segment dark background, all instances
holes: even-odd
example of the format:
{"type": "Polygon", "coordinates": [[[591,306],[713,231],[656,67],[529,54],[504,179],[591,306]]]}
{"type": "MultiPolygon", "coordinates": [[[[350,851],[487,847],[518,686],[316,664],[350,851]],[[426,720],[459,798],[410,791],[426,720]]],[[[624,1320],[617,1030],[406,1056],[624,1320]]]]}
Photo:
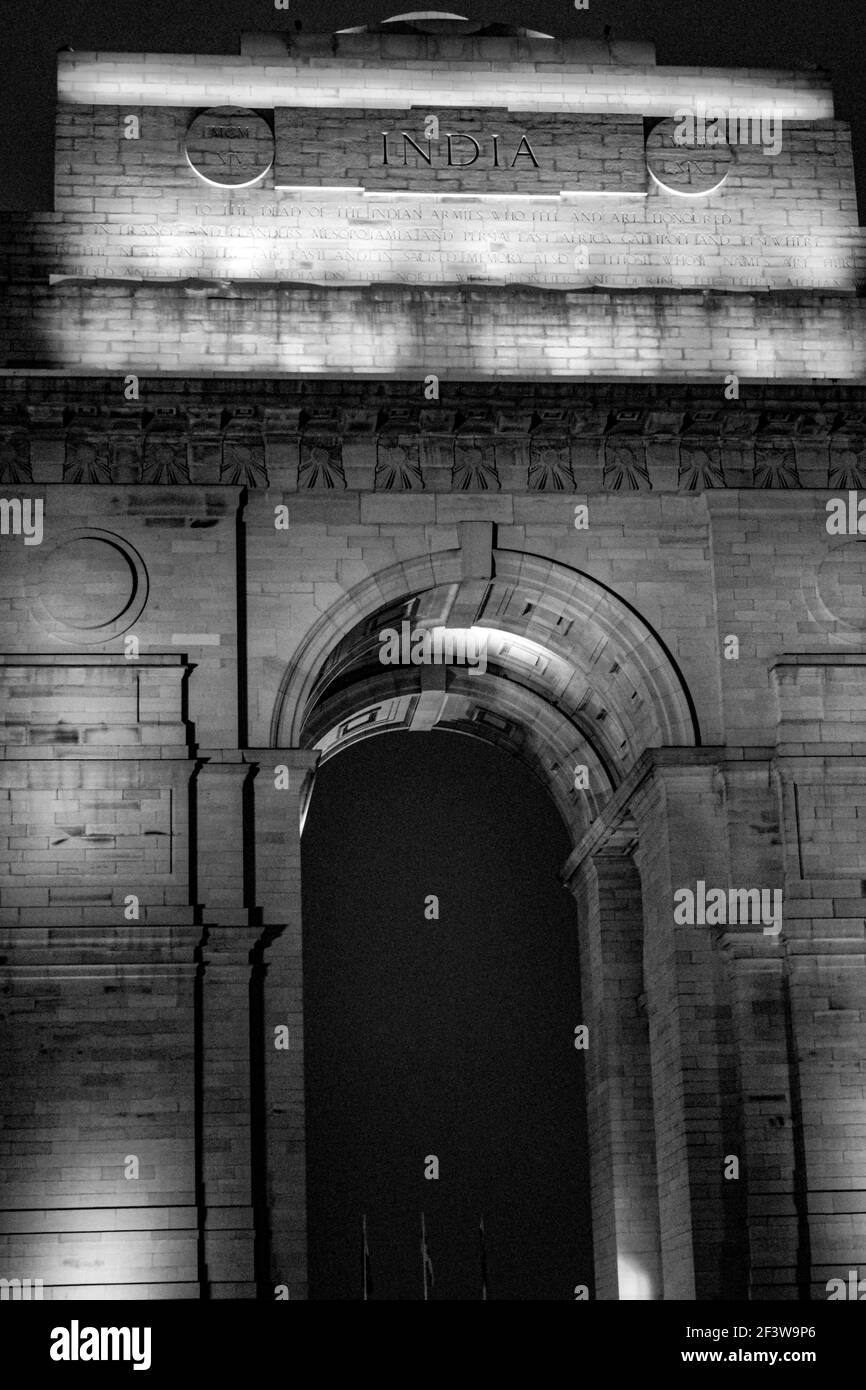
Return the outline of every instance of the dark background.
{"type": "Polygon", "coordinates": [[[3,47],[3,81],[0,85],[0,118],[5,152],[0,207],[51,210],[55,50],[66,45],[82,50],[169,51],[237,53],[240,31],[292,29],[299,20],[306,30],[327,32],[412,11],[441,8],[473,19],[512,23],[560,36],[600,38],[607,24],[614,38],[654,40],[659,64],[801,68],[817,66],[830,70],[834,82],[837,117],[853,123],[862,219],[866,184],[866,112],[862,77],[866,55],[866,13],[861,0],[680,0],[591,0],[587,11],[576,11],[571,0],[535,0],[528,5],[511,0],[425,3],[419,0],[382,0],[381,5],[336,3],[331,0],[292,0],[290,11],[274,10],[273,0],[0,0],[3,47]]]}
{"type": "Polygon", "coordinates": [[[481,1298],[478,1215],[484,1213],[491,1299],[571,1300],[576,1283],[593,1288],[583,1094],[583,1054],[574,1048],[574,1027],[581,1022],[576,906],[557,876],[571,848],[566,831],[545,790],[526,768],[493,746],[454,733],[384,733],[351,747],[319,768],[302,844],[311,1298],[346,1299],[361,1297],[361,1215],[367,1214],[375,1297],[396,1300],[421,1298],[420,1213],[424,1210],[438,1297],[451,1301],[481,1298]],[[425,920],[424,902],[430,893],[439,896],[439,921],[425,920]],[[440,1179],[424,1179],[425,1156],[439,1158],[440,1179]]]}

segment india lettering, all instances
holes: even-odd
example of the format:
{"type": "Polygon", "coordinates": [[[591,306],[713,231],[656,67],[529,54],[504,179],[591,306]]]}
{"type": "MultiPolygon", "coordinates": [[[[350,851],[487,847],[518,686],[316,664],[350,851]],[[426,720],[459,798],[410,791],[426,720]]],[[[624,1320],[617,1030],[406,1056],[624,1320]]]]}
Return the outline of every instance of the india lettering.
{"type": "Polygon", "coordinates": [[[401,168],[407,166],[410,148],[430,166],[465,168],[474,164],[480,159],[491,168],[514,168],[519,159],[528,160],[532,167],[539,168],[539,162],[525,134],[521,135],[509,159],[507,147],[501,145],[501,135],[493,134],[483,143],[473,135],[463,132],[449,132],[439,139],[427,138],[419,141],[403,130],[396,132],[382,132],[382,144],[381,161],[384,166],[399,163],[401,168]],[[396,138],[402,140],[402,146],[388,145],[396,138]]]}

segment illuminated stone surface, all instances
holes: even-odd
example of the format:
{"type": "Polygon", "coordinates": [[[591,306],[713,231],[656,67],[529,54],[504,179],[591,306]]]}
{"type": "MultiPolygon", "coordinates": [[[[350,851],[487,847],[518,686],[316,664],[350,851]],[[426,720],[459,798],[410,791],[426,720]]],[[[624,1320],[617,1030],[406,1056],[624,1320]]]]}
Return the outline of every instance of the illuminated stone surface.
{"type": "Polygon", "coordinates": [[[248,40],[235,56],[60,54],[55,212],[2,219],[5,286],[0,338],[0,475],[5,499],[44,498],[43,546],[0,537],[0,824],[0,936],[6,1073],[3,1132],[13,1151],[4,1188],[0,1274],[26,1266],[51,1297],[271,1297],[276,1282],[306,1296],[300,829],[317,763],[358,739],[394,729],[449,729],[487,740],[524,759],[550,790],[575,846],[562,875],[577,898],[586,1023],[597,1042],[586,1055],[597,1297],[795,1298],[866,1262],[866,1090],[863,1080],[864,577],[857,538],[827,534],[826,500],[866,486],[863,264],[848,134],[816,74],[655,68],[651,47],[414,30],[248,40]],[[649,178],[638,128],[694,101],[770,111],[785,122],[779,155],[738,144],[717,191],[681,199],[649,178]],[[417,158],[387,198],[371,149],[368,193],[331,185],[364,174],[362,148],[382,111],[401,130],[410,96],[417,140],[426,114],[480,121],[471,193],[451,186],[456,165],[417,158]],[[197,111],[273,111],[275,165],[250,189],[214,189],[189,168],[183,141],[197,111]],[[784,889],[783,934],[675,926],[673,892],[694,881],[784,889]],[[405,621],[493,633],[486,672],[381,665],[377,633],[405,621]],[[491,197],[492,110],[510,151],[514,131],[581,129],[580,159],[521,161],[504,198],[491,197]],[[283,1058],[255,1030],[277,1005],[294,1041],[283,1058]],[[596,183],[583,197],[550,192],[558,174],[596,183]],[[128,1151],[142,1156],[135,1196],[121,1174],[128,1151]],[[727,1153],[743,1160],[738,1184],[720,1178],[727,1153]],[[126,115],[140,117],[140,140],[123,135],[126,115]],[[276,765],[289,768],[290,790],[275,789],[276,765]]]}
{"type": "Polygon", "coordinates": [[[655,68],[652,47],[387,31],[293,38],[280,54],[247,43],[240,58],[60,53],[55,212],[3,218],[6,271],[16,283],[0,321],[0,363],[96,370],[277,372],[298,375],[347,373],[554,376],[704,377],[729,371],[757,379],[857,378],[863,374],[863,307],[855,292],[866,264],[857,214],[848,128],[833,118],[831,92],[820,74],[655,68]],[[735,145],[689,151],[670,145],[676,111],[697,107],[741,113],[735,145]],[[222,187],[191,172],[186,145],[204,129],[222,187]],[[750,136],[763,120],[779,130],[778,149],[750,136]],[[562,312],[540,290],[575,290],[562,312]],[[665,140],[663,187],[648,171],[665,140]],[[271,112],[210,118],[200,109],[271,112]],[[125,138],[130,114],[139,122],[139,139],[125,138]],[[501,287],[512,285],[522,298],[515,307],[501,287]],[[759,297],[742,318],[745,290],[759,297]],[[418,287],[433,295],[419,313],[418,287]],[[644,149],[644,118],[656,121],[644,149]]]}
{"type": "Polygon", "coordinates": [[[45,556],[40,579],[40,595],[49,618],[63,626],[80,629],[98,629],[114,622],[129,608],[135,595],[136,583],[135,573],[122,549],[97,537],[83,536],[63,542],[45,556]]]}

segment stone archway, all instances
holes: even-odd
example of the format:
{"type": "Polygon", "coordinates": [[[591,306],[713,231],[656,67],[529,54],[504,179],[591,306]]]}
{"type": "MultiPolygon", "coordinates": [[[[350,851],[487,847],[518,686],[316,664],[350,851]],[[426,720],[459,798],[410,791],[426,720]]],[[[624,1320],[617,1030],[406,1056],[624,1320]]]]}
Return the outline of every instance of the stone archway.
{"type": "Polygon", "coordinates": [[[302,643],[281,684],[271,724],[271,741],[275,747],[315,748],[330,757],[343,742],[398,728],[454,727],[467,734],[500,743],[527,762],[546,783],[576,842],[648,747],[700,745],[701,740],[695,708],[682,675],[662,640],[635,610],[591,576],[546,558],[521,552],[488,548],[493,527],[477,523],[462,526],[464,545],[393,566],[358,585],[316,623],[302,643]],[[444,683],[428,667],[388,668],[378,661],[378,631],[405,620],[420,628],[474,629],[487,635],[487,670],[483,676],[454,671],[444,683]],[[574,788],[576,764],[592,770],[587,788],[574,788]]]}
{"type": "Polygon", "coordinates": [[[308,630],[281,682],[271,724],[272,747],[293,752],[310,772],[298,805],[302,824],[316,763],[358,740],[396,729],[448,729],[495,743],[526,763],[547,787],[578,852],[602,826],[589,853],[565,867],[564,876],[578,899],[584,1019],[590,1028],[587,1087],[597,1297],[610,1299],[667,1297],[662,1272],[664,1243],[656,1171],[657,1120],[653,1098],[665,1084],[658,1067],[653,1075],[651,1027],[645,1002],[643,905],[635,823],[619,804],[655,750],[697,751],[701,741],[694,705],[681,673],[662,639],[634,609],[590,575],[550,559],[494,546],[491,524],[463,523],[458,548],[417,557],[373,575],[347,593],[308,630]],[[488,639],[485,672],[431,665],[385,667],[379,659],[381,630],[405,622],[420,628],[481,629],[488,639]],[[575,769],[586,769],[589,784],[579,785],[575,769]]]}

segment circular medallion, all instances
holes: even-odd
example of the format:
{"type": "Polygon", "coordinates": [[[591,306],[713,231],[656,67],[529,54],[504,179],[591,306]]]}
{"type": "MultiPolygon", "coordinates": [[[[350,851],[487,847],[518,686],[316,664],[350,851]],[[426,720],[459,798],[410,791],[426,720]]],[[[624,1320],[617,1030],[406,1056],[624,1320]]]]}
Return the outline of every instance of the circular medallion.
{"type": "Polygon", "coordinates": [[[704,137],[699,141],[685,138],[694,134],[685,121],[669,118],[662,121],[653,128],[646,142],[646,164],[652,178],[666,191],[682,196],[704,196],[718,189],[726,179],[732,159],[731,149],[726,140],[716,143],[711,142],[715,134],[712,123],[707,123],[704,137]]]}
{"type": "Polygon", "coordinates": [[[237,188],[251,185],[263,177],[271,167],[274,159],[274,137],[270,126],[264,118],[253,111],[240,108],[224,107],[207,111],[195,117],[188,128],[185,139],[185,153],[191,168],[205,181],[216,186],[237,188]]]}
{"type": "Polygon", "coordinates": [[[842,640],[862,640],[862,635],[866,630],[866,612],[863,589],[864,559],[866,559],[866,537],[834,538],[833,550],[814,571],[807,571],[801,579],[801,589],[810,617],[826,631],[831,631],[842,640]]]}
{"type": "Polygon", "coordinates": [[[69,534],[42,555],[37,588],[41,623],[62,639],[75,637],[78,642],[101,643],[127,630],[139,617],[146,602],[148,590],[147,574],[141,557],[131,546],[113,533],[96,530],[81,530],[69,534]]]}

